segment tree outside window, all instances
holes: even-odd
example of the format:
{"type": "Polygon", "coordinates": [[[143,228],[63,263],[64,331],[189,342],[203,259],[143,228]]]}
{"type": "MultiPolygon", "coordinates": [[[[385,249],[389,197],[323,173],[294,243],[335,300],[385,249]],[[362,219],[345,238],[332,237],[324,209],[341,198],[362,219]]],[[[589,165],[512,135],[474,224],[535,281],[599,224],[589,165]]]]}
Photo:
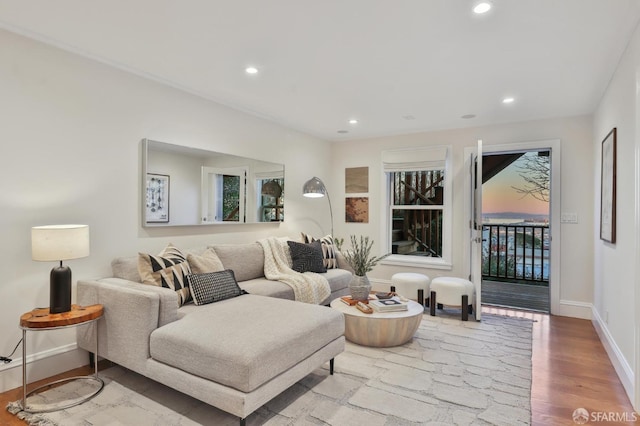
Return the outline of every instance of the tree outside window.
{"type": "Polygon", "coordinates": [[[445,170],[423,170],[421,171],[403,171],[387,173],[390,179],[391,223],[390,230],[391,250],[392,254],[428,257],[443,257],[443,227],[445,170]]]}

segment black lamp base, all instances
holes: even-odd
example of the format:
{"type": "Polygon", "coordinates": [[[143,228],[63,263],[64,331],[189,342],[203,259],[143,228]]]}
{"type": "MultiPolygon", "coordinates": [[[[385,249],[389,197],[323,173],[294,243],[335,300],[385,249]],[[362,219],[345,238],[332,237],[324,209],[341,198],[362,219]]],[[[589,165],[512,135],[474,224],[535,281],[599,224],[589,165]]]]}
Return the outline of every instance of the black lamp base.
{"type": "Polygon", "coordinates": [[[71,268],[61,265],[52,269],[50,275],[50,313],[60,313],[69,312],[71,309],[71,268]]]}

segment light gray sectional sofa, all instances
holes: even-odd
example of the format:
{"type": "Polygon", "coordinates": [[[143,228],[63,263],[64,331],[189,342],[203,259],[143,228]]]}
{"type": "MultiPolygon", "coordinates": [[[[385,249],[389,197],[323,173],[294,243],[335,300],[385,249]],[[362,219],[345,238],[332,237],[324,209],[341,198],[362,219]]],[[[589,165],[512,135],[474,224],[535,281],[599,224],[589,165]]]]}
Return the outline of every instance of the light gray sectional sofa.
{"type": "MultiPolygon", "coordinates": [[[[79,305],[104,304],[104,317],[98,322],[99,356],[187,394],[239,417],[241,426],[248,415],[317,368],[328,362],[331,375],[333,371],[333,358],[344,350],[344,319],[341,313],[328,307],[293,301],[293,290],[284,283],[267,280],[263,275],[264,253],[259,243],[213,246],[224,267],[234,271],[238,283],[248,294],[205,305],[188,304],[178,307],[178,296],[174,290],[140,283],[136,257],[115,259],[112,263],[113,277],[78,281],[77,296],[79,305]]],[[[343,269],[330,269],[325,275],[330,285],[331,294],[325,303],[348,293],[351,271],[343,269]]],[[[94,350],[94,327],[78,328],[78,345],[89,351],[94,350]]]]}

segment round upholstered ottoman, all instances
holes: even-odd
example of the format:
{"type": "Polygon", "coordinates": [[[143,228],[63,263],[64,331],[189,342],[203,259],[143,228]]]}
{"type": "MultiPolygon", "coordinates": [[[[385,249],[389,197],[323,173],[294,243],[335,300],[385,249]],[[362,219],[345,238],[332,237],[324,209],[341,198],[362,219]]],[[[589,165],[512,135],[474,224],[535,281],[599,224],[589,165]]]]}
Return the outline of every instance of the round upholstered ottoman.
{"type": "Polygon", "coordinates": [[[472,313],[472,305],[475,292],[474,286],[472,282],[465,279],[454,277],[437,277],[432,280],[430,284],[430,315],[435,316],[436,307],[442,305],[453,306],[462,308],[462,320],[468,320],[468,313],[472,313]]]}
{"type": "Polygon", "coordinates": [[[416,294],[418,303],[424,305],[424,295],[428,293],[430,280],[428,276],[417,273],[397,273],[392,276],[392,285],[397,293],[410,298],[412,294],[416,294]]]}

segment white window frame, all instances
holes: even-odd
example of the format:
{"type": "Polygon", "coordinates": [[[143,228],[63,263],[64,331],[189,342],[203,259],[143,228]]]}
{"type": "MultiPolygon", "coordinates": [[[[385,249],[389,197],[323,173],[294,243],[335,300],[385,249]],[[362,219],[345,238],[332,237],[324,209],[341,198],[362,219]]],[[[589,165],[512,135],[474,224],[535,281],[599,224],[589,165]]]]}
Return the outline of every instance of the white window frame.
{"type": "MultiPolygon", "coordinates": [[[[253,178],[255,190],[255,201],[254,199],[255,207],[253,210],[255,213],[255,221],[261,223],[272,223],[270,222],[262,222],[262,207],[263,209],[262,200],[262,182],[265,180],[273,180],[280,179],[284,180],[284,172],[261,172],[254,174],[253,178]]],[[[275,222],[283,222],[283,220],[275,222]]]]}
{"type": "MultiPolygon", "coordinates": [[[[380,240],[386,253],[391,253],[392,247],[392,221],[391,178],[390,174],[395,167],[384,160],[398,161],[398,166],[406,171],[433,170],[442,170],[442,160],[444,163],[444,188],[442,209],[443,213],[442,234],[442,258],[392,254],[380,262],[384,265],[417,267],[452,270],[452,198],[453,174],[451,164],[451,145],[445,146],[419,147],[396,150],[383,151],[382,156],[382,183],[381,188],[385,189],[381,216],[384,222],[380,240]],[[431,156],[443,159],[432,164],[423,160],[431,156]]],[[[413,209],[413,206],[402,206],[407,209],[413,209]]]]}

